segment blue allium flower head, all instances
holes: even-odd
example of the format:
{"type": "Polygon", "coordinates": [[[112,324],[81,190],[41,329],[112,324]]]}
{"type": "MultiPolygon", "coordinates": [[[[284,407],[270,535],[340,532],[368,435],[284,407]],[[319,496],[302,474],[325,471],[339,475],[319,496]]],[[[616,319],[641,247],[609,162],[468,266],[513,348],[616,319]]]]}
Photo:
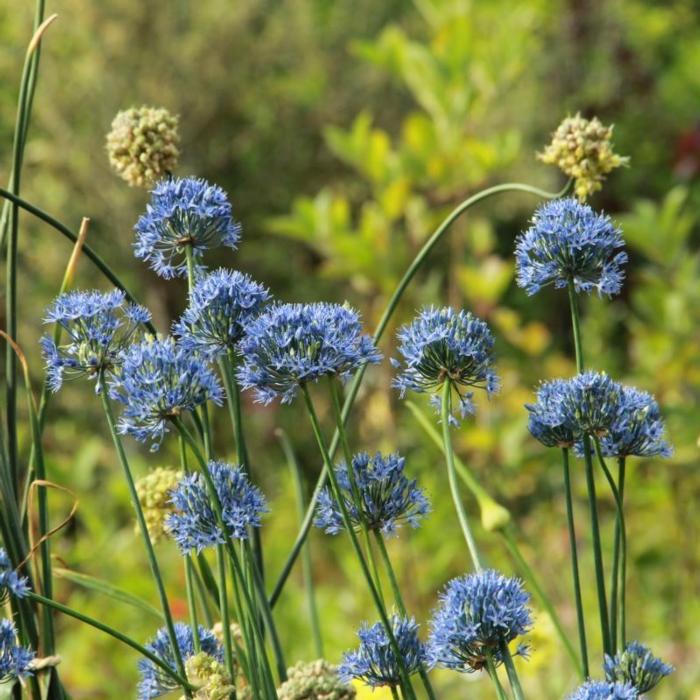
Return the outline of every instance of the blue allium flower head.
{"type": "Polygon", "coordinates": [[[16,629],[12,621],[3,618],[0,622],[0,684],[32,675],[31,664],[35,657],[35,652],[18,644],[17,639],[16,629]]]}
{"type": "Polygon", "coordinates": [[[637,700],[639,695],[636,689],[631,685],[627,683],[608,682],[600,681],[587,681],[569,696],[567,700],[637,700]]]}
{"type": "Polygon", "coordinates": [[[239,347],[243,360],[238,372],[238,378],[243,389],[254,389],[257,401],[267,404],[279,397],[283,403],[290,403],[295,396],[299,386],[326,376],[336,375],[345,380],[364,363],[379,363],[381,356],[371,338],[363,333],[359,314],[349,306],[329,303],[295,304],[272,304],[249,324],[239,347]]]}
{"type": "Polygon", "coordinates": [[[672,453],[671,448],[664,438],[665,431],[658,404],[652,395],[632,387],[622,386],[620,400],[615,417],[608,432],[600,438],[603,455],[614,457],[639,456],[643,457],[658,456],[669,457],[672,453]]]}
{"type": "MultiPolygon", "coordinates": [[[[358,679],[372,687],[387,686],[397,686],[400,682],[400,666],[385,628],[381,622],[371,626],[363,625],[359,631],[360,646],[356,651],[346,652],[337,670],[342,682],[349,682],[353,679],[358,679]]],[[[418,626],[414,619],[393,614],[390,620],[394,636],[405,667],[409,676],[418,671],[423,666],[430,666],[426,646],[418,638],[418,626]]]]}
{"type": "Polygon", "coordinates": [[[218,356],[235,350],[247,326],[254,317],[258,315],[263,305],[270,297],[269,291],[262,285],[256,282],[249,276],[241,272],[219,269],[198,279],[191,293],[188,306],[179,321],[174,325],[173,332],[183,347],[213,356],[218,356]]]}
{"type": "Polygon", "coordinates": [[[218,525],[205,479],[201,473],[193,473],[185,476],[171,494],[171,501],[176,511],[166,519],[166,526],[185,555],[193,550],[200,551],[206,547],[224,543],[226,538],[244,539],[248,538],[248,528],[261,526],[261,515],[268,512],[266,501],[260,490],[251,483],[242,469],[222,462],[210,461],[208,467],[222,510],[222,518],[227,531],[223,533],[218,525]]]}
{"type": "MultiPolygon", "coordinates": [[[[529,631],[532,625],[532,617],[528,605],[530,597],[518,579],[505,577],[493,570],[486,570],[450,580],[440,597],[440,604],[433,614],[430,637],[428,643],[431,657],[435,663],[453,670],[470,673],[485,668],[488,655],[493,659],[495,666],[503,662],[502,647],[529,631]]],[[[527,656],[527,646],[521,645],[515,653],[523,656],[527,656]]]]}
{"type": "Polygon", "coordinates": [[[594,288],[601,295],[613,295],[619,293],[624,277],[623,267],[627,260],[627,254],[622,250],[624,243],[620,229],[616,228],[608,216],[594,212],[588,205],[578,202],[574,197],[554,200],[543,205],[535,212],[531,227],[517,238],[516,249],[517,283],[531,295],[539,291],[542,287],[553,284],[555,288],[565,288],[571,280],[577,292],[591,292],[594,288]]]}
{"type": "Polygon", "coordinates": [[[647,647],[636,641],[628,643],[624,651],[613,656],[606,655],[604,663],[604,669],[607,680],[631,684],[641,696],[651,690],[666,676],[670,675],[675,670],[672,666],[655,657],[647,647]]]}
{"type": "Polygon", "coordinates": [[[114,372],[119,360],[119,353],[131,339],[138,326],[150,320],[150,312],[142,306],[127,303],[124,292],[120,290],[104,293],[93,289],[92,291],[73,291],[61,295],[48,307],[44,321],[47,324],[59,324],[68,337],[68,343],[58,346],[51,337],[45,336],[40,340],[46,365],[49,386],[54,392],[59,390],[65,378],[87,377],[97,380],[96,391],[101,391],[101,378],[114,372]]]}
{"type": "MultiPolygon", "coordinates": [[[[352,459],[352,472],[361,503],[361,509],[356,506],[347,466],[344,462],[335,468],[337,478],[347,510],[354,525],[359,528],[364,522],[369,529],[380,531],[385,534],[393,534],[403,521],[416,528],[421,518],[430,511],[429,502],[415,480],[408,479],[404,473],[405,460],[396,453],[385,457],[378,453],[372,457],[366,453],[358,453],[352,459]]],[[[329,488],[325,488],[320,492],[316,512],[315,525],[330,534],[337,534],[344,529],[341,511],[337,502],[329,488]]]]}
{"type": "Polygon", "coordinates": [[[162,179],[153,190],[150,204],[135,226],[136,240],[134,245],[136,257],[146,261],[157,274],[166,279],[187,276],[186,247],[189,246],[196,261],[200,260],[206,250],[224,246],[235,249],[240,238],[240,225],[234,221],[231,206],[225,193],[221,188],[202,179],[190,178],[162,179]]]}
{"type": "Polygon", "coordinates": [[[20,598],[25,597],[29,591],[29,584],[28,579],[17,574],[13,567],[5,549],[0,546],[0,604],[4,603],[9,596],[20,598]]]}
{"type": "Polygon", "coordinates": [[[577,438],[585,434],[600,436],[605,435],[611,428],[620,406],[622,391],[621,386],[604,373],[588,371],[580,374],[560,384],[562,392],[560,407],[562,417],[565,424],[569,425],[577,438]]]}
{"type": "MultiPolygon", "coordinates": [[[[474,412],[471,387],[484,388],[490,396],[499,389],[499,380],[492,366],[494,338],[486,323],[464,310],[456,312],[451,308],[424,307],[412,323],[402,327],[397,334],[402,361],[392,359],[392,364],[401,371],[392,384],[399,389],[402,398],[408,390],[423,393],[435,392],[443,387],[445,381],[450,381],[457,394],[462,418],[474,412]]],[[[440,411],[440,396],[434,395],[433,403],[440,411]]]]}
{"type": "Polygon", "coordinates": [[[125,405],[118,425],[119,431],[133,435],[139,441],[154,440],[151,450],[157,450],[164,435],[168,430],[168,422],[187,411],[192,411],[209,400],[219,405],[223,402],[224,395],[217,376],[205,358],[180,346],[172,338],[158,339],[149,337],[121,352],[119,371],[110,379],[110,396],[125,405]]]}
{"type": "Polygon", "coordinates": [[[568,448],[574,445],[575,439],[573,427],[565,421],[561,408],[561,403],[568,386],[566,380],[552,380],[541,384],[537,392],[537,401],[533,404],[525,404],[529,414],[529,422],[528,426],[531,434],[540,442],[547,447],[564,447],[568,448]]]}
{"type": "MultiPolygon", "coordinates": [[[[138,700],[150,700],[169,693],[179,687],[176,682],[161,669],[148,659],[141,659],[138,663],[140,678],[138,689],[138,700]]],[[[175,673],[177,669],[174,652],[166,627],[159,630],[152,642],[146,645],[147,649],[166,663],[175,673]]],[[[183,662],[195,655],[195,642],[192,628],[186,624],[177,622],[175,626],[175,636],[183,662]]],[[[222,663],[224,659],[223,647],[219,642],[213,632],[199,625],[198,635],[202,651],[222,663]]]]}

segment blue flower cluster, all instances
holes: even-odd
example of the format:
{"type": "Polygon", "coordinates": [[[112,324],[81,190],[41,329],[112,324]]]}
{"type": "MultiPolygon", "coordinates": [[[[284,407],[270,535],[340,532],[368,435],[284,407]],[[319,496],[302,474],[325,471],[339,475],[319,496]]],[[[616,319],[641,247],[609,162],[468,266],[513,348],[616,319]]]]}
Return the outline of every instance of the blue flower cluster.
{"type": "Polygon", "coordinates": [[[31,665],[35,657],[35,652],[18,644],[16,629],[13,622],[3,618],[0,622],[0,684],[13,680],[23,678],[32,674],[31,665]]]}
{"type": "Polygon", "coordinates": [[[543,205],[535,212],[531,227],[517,238],[516,249],[517,283],[531,295],[548,285],[553,284],[555,288],[565,288],[571,281],[577,292],[590,292],[595,289],[600,294],[613,295],[619,293],[624,277],[623,267],[627,260],[627,254],[622,250],[624,243],[620,229],[616,228],[608,216],[594,212],[588,205],[579,202],[573,198],[555,199],[543,205]]]}
{"type": "MultiPolygon", "coordinates": [[[[494,337],[486,323],[464,310],[456,312],[451,308],[425,307],[412,322],[402,327],[397,335],[402,360],[392,360],[392,364],[401,371],[393,382],[403,398],[407,391],[427,393],[438,391],[447,380],[457,393],[461,417],[474,413],[473,393],[461,389],[484,388],[490,396],[499,389],[499,380],[492,366],[494,337]]],[[[435,395],[432,402],[439,408],[441,399],[435,395]]]]}
{"type": "Polygon", "coordinates": [[[240,272],[223,269],[219,269],[198,279],[190,295],[189,305],[173,328],[173,333],[185,349],[216,357],[235,350],[246,328],[252,319],[258,315],[263,305],[270,297],[269,291],[262,285],[254,281],[250,276],[240,272]]]}
{"type": "Polygon", "coordinates": [[[25,597],[29,591],[29,583],[27,578],[19,576],[12,566],[12,564],[5,549],[0,546],[0,604],[4,603],[9,596],[20,598],[25,597]]]}
{"type": "Polygon", "coordinates": [[[242,469],[223,462],[210,461],[208,467],[221,508],[226,533],[219,527],[205,479],[201,473],[193,473],[185,476],[171,493],[171,501],[176,511],[167,518],[166,527],[173,536],[181,550],[185,554],[225,542],[226,538],[247,539],[249,528],[261,526],[261,515],[268,512],[266,501],[260,490],[251,483],[242,469]]]}
{"type": "Polygon", "coordinates": [[[596,681],[587,681],[569,696],[567,700],[637,700],[639,695],[636,689],[631,685],[627,683],[596,681]]]}
{"type": "MultiPolygon", "coordinates": [[[[354,483],[360,503],[360,509],[356,504],[347,465],[343,463],[337,466],[335,470],[346,508],[354,525],[359,528],[364,522],[369,529],[380,531],[385,534],[393,534],[398,526],[404,521],[413,527],[417,527],[421,518],[430,511],[430,504],[415,480],[408,479],[404,474],[405,460],[396,453],[384,457],[379,453],[373,456],[361,452],[353,457],[351,466],[354,483]]],[[[337,534],[344,529],[341,510],[330,489],[326,487],[320,492],[316,512],[315,525],[330,534],[337,534]]]]}
{"type": "Polygon", "coordinates": [[[102,377],[112,375],[119,362],[119,354],[131,340],[137,328],[150,320],[150,313],[145,307],[127,303],[124,291],[116,290],[106,293],[91,289],[91,291],[73,291],[60,295],[47,310],[44,324],[58,324],[68,337],[69,342],[59,346],[47,335],[40,340],[46,365],[49,388],[55,392],[60,389],[65,378],[78,378],[85,377],[97,380],[96,391],[102,390],[102,377]]]}
{"type": "MultiPolygon", "coordinates": [[[[138,689],[138,700],[151,700],[171,692],[179,687],[175,681],[149,659],[141,659],[138,663],[140,678],[138,689]]],[[[145,648],[164,661],[175,673],[177,670],[174,651],[166,628],[162,628],[157,632],[153,641],[147,644],[145,648]]],[[[183,623],[175,623],[175,637],[183,662],[195,655],[195,642],[192,628],[183,623]]],[[[219,663],[223,663],[224,657],[223,647],[212,632],[199,625],[198,634],[201,651],[216,659],[219,663]]]]}
{"type": "Polygon", "coordinates": [[[155,186],[146,212],[136,224],[135,256],[147,262],[156,273],[166,279],[187,276],[186,248],[190,249],[195,260],[199,262],[205,251],[222,246],[235,249],[240,238],[241,227],[233,218],[231,205],[225,193],[221,188],[202,179],[190,178],[163,179],[155,186]]]}
{"type": "Polygon", "coordinates": [[[576,440],[574,426],[565,422],[561,408],[562,401],[567,389],[567,381],[558,379],[542,383],[538,389],[535,404],[525,404],[530,416],[528,426],[530,432],[539,442],[548,447],[556,447],[569,448],[573,446],[576,440]]]}
{"type": "MultiPolygon", "coordinates": [[[[401,680],[400,663],[395,653],[384,625],[380,622],[370,626],[364,624],[358,633],[360,645],[356,651],[346,652],[337,670],[342,681],[347,683],[354,679],[358,679],[372,687],[387,686],[397,687],[401,680]]],[[[392,614],[390,621],[394,637],[406,671],[410,675],[429,665],[429,660],[426,645],[418,638],[418,626],[414,619],[392,614]]]]}
{"type": "MultiPolygon", "coordinates": [[[[503,661],[502,648],[531,629],[532,619],[529,607],[529,596],[518,579],[505,577],[494,570],[485,570],[451,580],[440,596],[440,605],[433,613],[429,646],[431,657],[436,664],[457,671],[470,673],[485,668],[489,656],[497,666],[503,661]]],[[[527,646],[521,645],[515,653],[523,656],[527,656],[527,646]]]]}
{"type": "Polygon", "coordinates": [[[243,362],[238,371],[238,378],[243,388],[254,390],[257,401],[267,404],[280,397],[283,403],[291,403],[300,386],[325,376],[337,375],[344,380],[364,363],[378,363],[382,359],[371,338],[363,333],[358,312],[348,306],[328,303],[296,304],[277,303],[270,306],[249,324],[240,345],[243,362]]]}
{"type": "Polygon", "coordinates": [[[171,420],[177,418],[187,411],[193,411],[199,406],[210,400],[219,405],[223,402],[224,395],[217,376],[202,356],[187,350],[168,337],[164,339],[148,338],[132,345],[120,355],[120,370],[110,379],[110,396],[125,406],[119,422],[119,432],[133,435],[139,441],[154,440],[151,450],[157,450],[171,420]]]}
{"type": "Polygon", "coordinates": [[[650,691],[665,677],[671,674],[675,670],[672,666],[655,657],[647,647],[636,641],[628,643],[624,651],[613,656],[606,655],[604,665],[605,676],[608,681],[615,682],[628,683],[632,685],[641,696],[650,691]]]}

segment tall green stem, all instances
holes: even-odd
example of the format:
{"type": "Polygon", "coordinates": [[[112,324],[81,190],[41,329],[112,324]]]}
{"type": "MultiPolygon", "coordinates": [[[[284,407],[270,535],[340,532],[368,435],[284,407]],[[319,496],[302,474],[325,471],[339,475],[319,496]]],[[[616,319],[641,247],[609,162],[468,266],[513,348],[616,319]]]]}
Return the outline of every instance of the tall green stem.
{"type": "Polygon", "coordinates": [[[231,621],[229,613],[228,598],[228,593],[226,581],[226,571],[225,554],[223,545],[217,545],[216,552],[219,582],[220,604],[220,608],[222,619],[222,630],[224,645],[225,665],[230,678],[234,678],[235,672],[232,649],[231,630],[231,621]]]}
{"type": "Polygon", "coordinates": [[[441,415],[443,438],[450,489],[460,525],[475,568],[478,572],[483,569],[481,558],[461,499],[457,482],[453,447],[450,433],[451,395],[452,388],[449,379],[445,379],[442,391],[441,415]]]}
{"type": "Polygon", "coordinates": [[[498,700],[508,700],[505,692],[498,676],[497,670],[491,655],[486,655],[486,666],[488,674],[492,681],[496,690],[498,700]]]}
{"type": "Polygon", "coordinates": [[[513,693],[516,700],[525,700],[525,698],[515,666],[510,651],[506,642],[501,642],[501,652],[506,670],[513,693]]]}
{"type": "Polygon", "coordinates": [[[562,461],[564,480],[568,530],[572,570],[572,575],[577,616],[577,623],[582,664],[583,678],[589,678],[589,671],[584,610],[583,606],[579,573],[578,557],[571,484],[569,460],[569,452],[567,448],[562,448],[562,461]]]}

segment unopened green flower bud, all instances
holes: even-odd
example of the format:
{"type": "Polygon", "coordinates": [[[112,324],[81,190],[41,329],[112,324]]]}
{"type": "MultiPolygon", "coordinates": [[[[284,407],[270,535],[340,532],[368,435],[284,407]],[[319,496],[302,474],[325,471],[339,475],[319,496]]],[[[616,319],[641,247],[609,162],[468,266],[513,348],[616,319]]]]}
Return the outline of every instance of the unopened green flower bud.
{"type": "Polygon", "coordinates": [[[309,663],[300,662],[288,670],[288,678],[277,691],[279,700],[353,700],[356,695],[355,689],[341,682],[337,672],[336,667],[324,660],[317,660],[309,663]]]}
{"type": "Polygon", "coordinates": [[[488,497],[484,497],[479,500],[481,515],[481,520],[483,528],[487,531],[497,531],[502,529],[508,525],[511,519],[509,511],[492,499],[488,497]]]}
{"type": "Polygon", "coordinates": [[[167,532],[165,526],[166,519],[175,510],[170,501],[170,494],[184,475],[182,471],[167,468],[159,467],[137,481],[136,486],[137,494],[142,508],[150,537],[154,543],[159,541],[167,532]]]}

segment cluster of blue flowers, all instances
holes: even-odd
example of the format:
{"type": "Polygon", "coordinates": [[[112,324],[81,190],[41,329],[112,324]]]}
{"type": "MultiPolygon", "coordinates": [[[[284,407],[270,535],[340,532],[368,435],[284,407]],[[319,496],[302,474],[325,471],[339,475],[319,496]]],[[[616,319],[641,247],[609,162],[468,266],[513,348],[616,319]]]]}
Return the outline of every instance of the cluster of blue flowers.
{"type": "Polygon", "coordinates": [[[534,215],[531,227],[518,238],[516,246],[517,283],[530,294],[534,294],[547,285],[553,284],[555,288],[564,288],[572,284],[577,292],[589,292],[595,289],[599,294],[614,295],[620,291],[624,277],[623,267],[627,260],[627,254],[619,249],[625,247],[621,232],[606,215],[595,213],[590,206],[580,203],[574,198],[564,198],[549,202],[541,206],[534,215]]]}
{"type": "Polygon", "coordinates": [[[19,575],[13,568],[9,557],[5,549],[0,546],[0,604],[4,603],[9,596],[13,596],[17,598],[25,597],[29,591],[29,583],[27,578],[19,575]]]}
{"type": "Polygon", "coordinates": [[[569,696],[567,700],[638,700],[639,694],[636,689],[630,684],[626,683],[599,681],[587,681],[569,696]]]}
{"type": "Polygon", "coordinates": [[[250,528],[261,526],[261,515],[268,511],[265,499],[259,489],[252,485],[242,469],[222,462],[211,461],[207,466],[221,509],[221,518],[225,527],[225,532],[220,528],[204,476],[200,473],[193,473],[185,476],[171,493],[171,501],[176,511],[167,518],[166,526],[185,555],[194,550],[198,552],[205,548],[224,543],[227,538],[246,539],[250,528]]]}
{"type": "Polygon", "coordinates": [[[646,646],[636,641],[632,641],[626,647],[624,651],[613,656],[607,655],[604,664],[604,671],[607,680],[611,682],[621,682],[630,683],[641,696],[650,691],[665,677],[673,672],[673,667],[654,656],[646,646]]]}
{"type": "MultiPolygon", "coordinates": [[[[421,393],[433,393],[439,391],[447,381],[457,396],[461,418],[474,412],[471,388],[484,388],[490,396],[499,389],[499,380],[492,366],[494,337],[486,323],[464,310],[456,311],[449,307],[443,308],[425,307],[411,323],[402,327],[397,334],[399,353],[403,356],[401,360],[392,359],[392,364],[400,371],[393,383],[403,397],[409,390],[421,393]]],[[[434,394],[433,403],[439,410],[441,398],[434,394]]]]}
{"type": "MultiPolygon", "coordinates": [[[[167,694],[178,688],[178,684],[158,666],[148,659],[141,659],[138,663],[140,678],[138,689],[138,700],[151,700],[167,694]]],[[[146,645],[146,649],[154,654],[169,666],[175,674],[177,670],[174,650],[168,632],[164,627],[157,632],[153,641],[146,645]]],[[[175,635],[181,658],[185,662],[197,653],[194,635],[192,628],[184,623],[175,623],[175,635]]],[[[224,651],[222,645],[211,631],[200,625],[198,629],[199,648],[220,663],[224,661],[224,651]]]]}
{"type": "MultiPolygon", "coordinates": [[[[354,455],[351,465],[352,479],[345,462],[338,465],[335,470],[338,483],[351,521],[358,528],[364,524],[371,530],[375,530],[392,535],[403,521],[416,528],[421,520],[430,510],[430,504],[415,480],[408,479],[404,474],[405,460],[396,453],[385,457],[378,453],[371,457],[367,452],[354,455]],[[360,508],[356,503],[354,489],[359,496],[360,508]]],[[[330,489],[325,487],[319,495],[316,512],[315,525],[330,534],[336,534],[344,530],[342,514],[337,501],[330,489]]]]}
{"type": "Polygon", "coordinates": [[[18,644],[16,628],[13,622],[3,618],[0,622],[0,684],[13,680],[24,678],[32,674],[31,665],[36,655],[33,651],[18,644]]]}

